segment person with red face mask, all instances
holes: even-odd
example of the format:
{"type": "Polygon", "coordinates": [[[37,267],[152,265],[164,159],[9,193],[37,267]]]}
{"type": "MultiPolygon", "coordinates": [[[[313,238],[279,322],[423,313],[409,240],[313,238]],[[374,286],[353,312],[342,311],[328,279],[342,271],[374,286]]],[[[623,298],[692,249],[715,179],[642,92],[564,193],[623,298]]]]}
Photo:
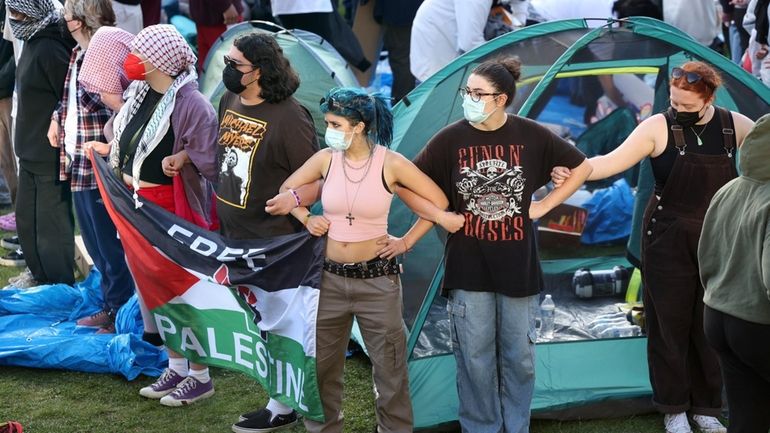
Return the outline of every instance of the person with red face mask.
{"type": "MultiPolygon", "coordinates": [[[[197,90],[196,57],[180,33],[171,25],[156,25],[145,28],[130,43],[131,50],[124,62],[124,71],[127,78],[134,81],[125,92],[125,102],[116,116],[113,124],[114,136],[108,143],[91,142],[90,146],[99,154],[109,155],[112,167],[117,170],[127,186],[133,190],[137,206],[146,200],[206,229],[216,228],[215,217],[211,214],[213,193],[211,182],[217,180],[216,148],[218,128],[216,114],[207,99],[197,90]]],[[[140,390],[140,395],[148,398],[159,399],[161,404],[168,406],[183,406],[211,396],[215,392],[206,366],[188,362],[183,356],[167,349],[169,354],[169,366],[155,383],[140,390]]],[[[140,298],[140,303],[146,333],[145,340],[157,345],[162,345],[154,319],[140,298]]],[[[129,267],[133,273],[142,272],[129,262],[129,267]]]]}

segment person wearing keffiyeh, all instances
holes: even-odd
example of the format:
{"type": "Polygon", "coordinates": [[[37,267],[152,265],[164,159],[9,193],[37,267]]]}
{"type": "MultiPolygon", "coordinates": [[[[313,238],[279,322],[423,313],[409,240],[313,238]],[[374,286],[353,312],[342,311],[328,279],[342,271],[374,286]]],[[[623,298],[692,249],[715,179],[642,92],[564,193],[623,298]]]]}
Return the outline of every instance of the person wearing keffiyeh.
{"type": "Polygon", "coordinates": [[[79,44],[72,50],[63,96],[58,107],[52,115],[48,136],[50,144],[59,150],[59,181],[70,181],[76,214],[85,246],[96,267],[102,274],[101,286],[104,303],[102,310],[77,321],[77,325],[99,328],[98,333],[115,333],[114,321],[118,310],[134,294],[134,283],[124,259],[125,255],[116,230],[101,200],[92,165],[83,148],[84,143],[95,140],[104,140],[104,128],[113,113],[100,99],[99,95],[85,90],[83,86],[78,84],[78,74],[82,67],[85,52],[90,51],[90,43],[94,34],[101,26],[114,24],[115,17],[110,0],[67,0],[63,16],[67,30],[79,44]]]}
{"type": "Polygon", "coordinates": [[[123,104],[123,93],[130,83],[123,70],[123,63],[131,50],[130,45],[135,35],[117,27],[105,26],[99,28],[92,37],[89,49],[84,55],[83,63],[78,75],[78,82],[85,91],[99,95],[102,102],[117,114],[123,104]]]}
{"type": "MultiPolygon", "coordinates": [[[[207,229],[216,229],[216,219],[210,212],[212,208],[213,189],[211,183],[217,180],[216,148],[218,127],[214,109],[205,97],[197,90],[196,57],[179,32],[171,25],[153,25],[142,30],[130,43],[131,53],[125,58],[124,69],[127,77],[134,80],[124,94],[125,102],[114,119],[114,135],[108,143],[92,142],[87,145],[100,154],[109,155],[111,164],[134,194],[135,205],[139,207],[146,201],[150,201],[175,214],[207,229]]],[[[155,383],[140,390],[140,395],[148,398],[159,399],[161,404],[169,406],[182,406],[210,396],[215,392],[206,366],[188,362],[183,356],[167,349],[169,353],[169,366],[155,383]]],[[[151,314],[140,300],[145,331],[145,340],[157,345],[163,344],[151,314]]],[[[128,262],[132,272],[143,272],[128,262]]]]}
{"type": "Polygon", "coordinates": [[[16,84],[18,95],[18,105],[14,146],[19,162],[19,174],[16,210],[18,236],[26,263],[35,281],[26,281],[28,285],[61,283],[74,284],[74,222],[72,214],[72,200],[69,182],[58,180],[58,151],[50,146],[46,134],[50,121],[51,114],[61,99],[71,51],[75,44],[71,36],[60,31],[61,12],[51,0],[6,0],[11,29],[15,37],[24,41],[24,48],[17,63],[16,84]]]}

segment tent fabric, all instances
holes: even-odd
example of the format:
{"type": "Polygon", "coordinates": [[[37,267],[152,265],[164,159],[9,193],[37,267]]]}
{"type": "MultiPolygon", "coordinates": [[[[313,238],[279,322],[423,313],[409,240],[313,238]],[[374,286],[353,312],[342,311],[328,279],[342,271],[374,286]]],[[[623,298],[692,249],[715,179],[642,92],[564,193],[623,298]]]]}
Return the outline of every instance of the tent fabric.
{"type": "MultiPolygon", "coordinates": [[[[607,154],[619,146],[638,124],[635,115],[629,108],[624,107],[615,110],[610,114],[588,128],[584,133],[580,135],[576,141],[576,147],[582,151],[589,158],[594,156],[607,154]]],[[[623,174],[623,178],[627,181],[629,185],[636,185],[638,177],[638,167],[634,167],[623,174]]],[[[610,179],[605,181],[601,181],[591,182],[591,186],[598,187],[601,185],[606,186],[610,185],[614,181],[610,179]]]]}
{"type": "Polygon", "coordinates": [[[267,33],[274,37],[300,78],[300,85],[294,96],[312,115],[319,139],[323,137],[326,127],[319,106],[320,99],[333,87],[357,87],[358,83],[352,71],[345,61],[329,43],[319,36],[303,30],[287,30],[275,24],[261,21],[254,21],[240,23],[231,27],[216,40],[205,59],[200,84],[201,91],[217,109],[221,97],[225,90],[221,77],[224,66],[222,59],[238,36],[254,32],[267,33]]]}
{"type": "MultiPolygon", "coordinates": [[[[606,20],[598,25],[583,19],[546,22],[503,35],[459,57],[419,85],[394,107],[394,138],[391,148],[412,159],[432,136],[446,125],[462,118],[461,99],[458,92],[474,67],[482,61],[504,55],[517,55],[524,65],[514,101],[507,110],[538,121],[562,119],[561,129],[579,130],[563,120],[575,121],[575,114],[560,116],[550,111],[564,105],[550,103],[557,95],[561,80],[573,77],[631,74],[648,78],[634,81],[646,86],[644,95],[627,95],[626,100],[648,100],[653,91],[652,113],[663,111],[668,103],[668,77],[671,69],[688,60],[703,60],[713,65],[724,78],[724,86],[717,91],[716,103],[755,119],[770,110],[770,90],[728,59],[700,44],[682,32],[658,20],[634,17],[619,26],[617,21],[606,20]]],[[[447,316],[439,290],[443,275],[442,254],[446,233],[436,230],[424,237],[406,258],[402,278],[404,297],[404,318],[409,330],[410,382],[417,429],[456,421],[457,396],[454,381],[454,359],[448,348],[447,316]]],[[[580,413],[580,407],[588,408],[580,416],[590,417],[598,402],[608,399],[639,398],[650,394],[645,352],[646,338],[554,342],[537,345],[537,380],[533,409],[543,416],[568,409],[572,413],[580,413]]],[[[567,251],[543,251],[550,259],[542,262],[548,290],[566,298],[554,298],[558,305],[570,305],[568,285],[572,274],[581,267],[609,269],[618,264],[637,263],[640,215],[651,189],[651,175],[647,162],[637,168],[639,175],[627,174],[629,184],[637,186],[633,218],[624,212],[626,228],[630,219],[635,233],[630,238],[627,251],[617,248],[608,254],[604,248],[581,245],[567,251]]],[[[582,143],[590,151],[603,153],[617,146],[636,125],[636,114],[647,116],[651,113],[621,112],[609,114],[604,127],[590,126],[582,143]]],[[[394,235],[401,235],[412,225],[415,216],[400,202],[395,200],[389,219],[389,227],[394,235]]],[[[626,196],[623,206],[631,207],[626,196]]]]}
{"type": "Polygon", "coordinates": [[[581,206],[589,212],[581,239],[582,244],[599,244],[626,241],[631,233],[631,223],[634,200],[634,194],[625,179],[621,178],[616,181],[609,187],[595,191],[591,199],[581,206]]]}
{"type": "Polygon", "coordinates": [[[136,296],[132,297],[119,311],[116,318],[116,334],[95,334],[96,329],[76,326],[75,320],[99,311],[103,303],[101,292],[101,275],[95,268],[85,280],[72,286],[61,284],[40,286],[27,289],[6,288],[0,292],[0,365],[11,365],[38,368],[61,369],[92,373],[111,373],[120,374],[130,381],[140,375],[159,376],[167,361],[167,356],[164,350],[141,340],[143,328],[140,311],[136,296]]]}

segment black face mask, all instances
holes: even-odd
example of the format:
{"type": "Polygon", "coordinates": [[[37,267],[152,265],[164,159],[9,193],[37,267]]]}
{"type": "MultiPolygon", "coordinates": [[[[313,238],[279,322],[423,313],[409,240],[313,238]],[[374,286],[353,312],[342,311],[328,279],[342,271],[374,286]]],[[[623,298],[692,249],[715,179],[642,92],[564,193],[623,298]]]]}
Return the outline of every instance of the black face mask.
{"type": "Polygon", "coordinates": [[[675,114],[675,121],[683,127],[691,127],[695,125],[699,121],[704,117],[700,115],[700,111],[691,112],[681,111],[676,110],[672,108],[675,114]]]}
{"type": "Polygon", "coordinates": [[[222,78],[224,84],[227,89],[232,93],[239,94],[246,90],[247,86],[242,84],[242,79],[245,73],[238,70],[230,65],[226,65],[223,71],[222,78]]]}
{"type": "Polygon", "coordinates": [[[70,30],[67,26],[67,22],[68,21],[63,18],[59,20],[59,32],[60,30],[62,36],[66,38],[71,38],[73,33],[74,33],[79,30],[80,30],[80,27],[74,30],[70,30]]]}

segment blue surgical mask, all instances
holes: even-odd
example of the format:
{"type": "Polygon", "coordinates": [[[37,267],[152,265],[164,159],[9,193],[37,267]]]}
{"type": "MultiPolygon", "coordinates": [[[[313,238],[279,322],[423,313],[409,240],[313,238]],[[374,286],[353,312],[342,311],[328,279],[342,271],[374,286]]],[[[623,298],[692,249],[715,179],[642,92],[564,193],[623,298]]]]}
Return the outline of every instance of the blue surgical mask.
{"type": "Polygon", "coordinates": [[[466,95],[463,99],[462,105],[465,119],[472,123],[482,123],[485,121],[496,111],[497,107],[492,111],[488,113],[484,113],[486,102],[482,100],[476,102],[471,99],[470,95],[466,95]]]}
{"type": "Polygon", "coordinates": [[[352,135],[350,140],[345,140],[345,132],[333,129],[327,127],[324,139],[328,147],[334,150],[346,150],[350,147],[352,140],[352,135]]]}

